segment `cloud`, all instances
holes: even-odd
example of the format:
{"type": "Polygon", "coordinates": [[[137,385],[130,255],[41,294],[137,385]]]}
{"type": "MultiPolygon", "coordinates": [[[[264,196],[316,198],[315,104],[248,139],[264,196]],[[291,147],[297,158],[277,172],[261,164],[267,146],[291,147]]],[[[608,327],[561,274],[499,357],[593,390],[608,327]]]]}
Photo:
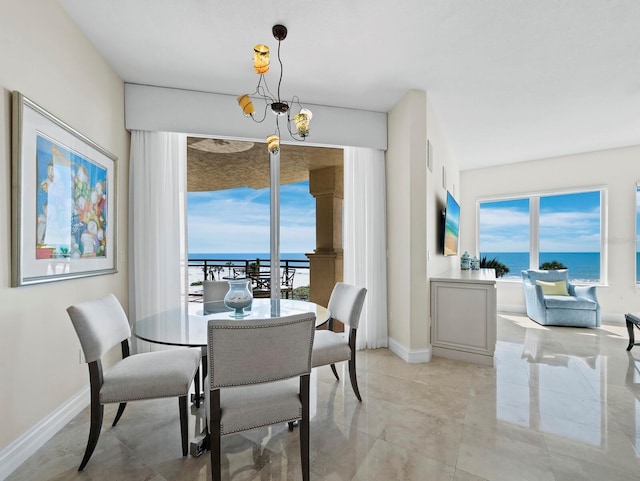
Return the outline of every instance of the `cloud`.
{"type": "MultiPolygon", "coordinates": [[[[600,205],[586,210],[578,210],[558,211],[556,205],[555,210],[540,212],[540,250],[544,252],[595,252],[600,250],[600,205]]],[[[529,248],[529,212],[515,207],[499,207],[493,206],[481,208],[480,215],[480,249],[484,252],[527,252],[529,248]]]]}
{"type": "Polygon", "coordinates": [[[483,207],[480,211],[480,248],[481,252],[527,252],[529,249],[529,215],[528,211],[514,207],[483,207]]]}
{"type": "MultiPolygon", "coordinates": [[[[207,253],[249,252],[254,253],[268,252],[270,247],[270,202],[269,189],[257,190],[245,188],[224,191],[188,193],[188,236],[190,252],[207,253]]],[[[315,201],[308,191],[308,182],[281,186],[280,199],[281,234],[281,252],[311,252],[315,246],[315,201]]]]}

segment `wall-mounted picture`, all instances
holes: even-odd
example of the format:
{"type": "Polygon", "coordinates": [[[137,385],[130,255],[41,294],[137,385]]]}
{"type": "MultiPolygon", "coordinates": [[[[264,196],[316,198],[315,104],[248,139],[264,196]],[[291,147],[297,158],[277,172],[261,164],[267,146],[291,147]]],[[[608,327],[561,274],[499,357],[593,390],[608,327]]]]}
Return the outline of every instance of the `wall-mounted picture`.
{"type": "Polygon", "coordinates": [[[444,239],[443,243],[444,247],[443,255],[448,256],[457,255],[459,248],[459,230],[460,210],[460,206],[451,194],[447,191],[444,232],[444,239]]]}
{"type": "Polygon", "coordinates": [[[16,91],[13,96],[12,175],[12,286],[17,286],[117,272],[116,255],[116,157],[16,91]]]}

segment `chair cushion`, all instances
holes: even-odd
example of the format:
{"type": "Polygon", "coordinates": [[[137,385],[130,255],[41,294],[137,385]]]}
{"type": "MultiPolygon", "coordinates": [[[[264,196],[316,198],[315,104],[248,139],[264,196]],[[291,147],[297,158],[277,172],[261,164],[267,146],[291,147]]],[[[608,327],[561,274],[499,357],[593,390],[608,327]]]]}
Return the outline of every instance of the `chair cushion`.
{"type": "Polygon", "coordinates": [[[314,338],[312,356],[312,366],[315,367],[334,363],[351,359],[351,350],[348,344],[348,339],[346,333],[338,333],[328,330],[317,330],[314,338]]]}
{"type": "MultiPolygon", "coordinates": [[[[269,425],[301,419],[302,415],[302,405],[299,394],[300,381],[298,377],[288,380],[237,387],[221,388],[221,436],[269,425]]],[[[205,402],[207,419],[210,419],[209,388],[209,376],[205,380],[205,402]]]]}
{"type": "Polygon", "coordinates": [[[198,347],[188,349],[176,349],[132,355],[115,364],[104,372],[104,382],[100,392],[100,403],[107,403],[124,402],[145,399],[182,396],[187,394],[190,386],[200,362],[201,351],[198,347]]]}
{"type": "Polygon", "coordinates": [[[546,281],[536,280],[536,284],[540,286],[544,295],[548,295],[569,296],[566,281],[546,281]]]}
{"type": "Polygon", "coordinates": [[[596,310],[598,305],[595,301],[583,297],[565,296],[556,296],[553,295],[549,296],[545,296],[544,301],[547,309],[569,309],[592,310],[596,310]]]}

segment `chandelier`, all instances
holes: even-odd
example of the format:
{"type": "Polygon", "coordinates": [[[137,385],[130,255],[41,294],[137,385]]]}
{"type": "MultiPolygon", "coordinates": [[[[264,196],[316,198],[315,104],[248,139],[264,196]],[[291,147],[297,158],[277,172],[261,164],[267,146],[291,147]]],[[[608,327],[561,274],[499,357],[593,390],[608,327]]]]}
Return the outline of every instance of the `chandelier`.
{"type": "Polygon", "coordinates": [[[254,47],[253,61],[255,72],[260,75],[254,94],[243,94],[238,97],[238,102],[245,116],[249,117],[257,123],[262,123],[266,118],[269,109],[276,117],[275,133],[267,137],[267,145],[270,152],[274,154],[279,152],[280,134],[279,118],[286,116],[286,123],[289,134],[295,140],[304,141],[309,134],[309,126],[312,116],[311,111],[302,107],[297,96],[294,96],[290,102],[283,101],[280,94],[283,72],[283,65],[280,56],[280,50],[281,42],[287,37],[287,28],[282,25],[275,25],[272,29],[273,36],[278,40],[277,58],[280,65],[280,74],[277,86],[277,92],[275,96],[268,87],[265,75],[269,72],[270,62],[270,54],[268,45],[259,44],[254,47]],[[264,114],[261,119],[256,117],[255,109],[250,97],[259,98],[265,102],[264,114]],[[299,112],[292,117],[291,110],[294,105],[298,106],[299,112]]]}

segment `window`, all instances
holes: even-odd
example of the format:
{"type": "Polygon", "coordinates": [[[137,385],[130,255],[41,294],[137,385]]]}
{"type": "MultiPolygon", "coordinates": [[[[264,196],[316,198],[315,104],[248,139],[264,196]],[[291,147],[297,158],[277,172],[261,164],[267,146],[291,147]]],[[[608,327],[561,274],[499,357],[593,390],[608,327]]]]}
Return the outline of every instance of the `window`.
{"type": "Polygon", "coordinates": [[[501,200],[479,201],[479,248],[481,257],[485,257],[489,260],[495,258],[510,269],[502,278],[519,279],[521,270],[531,268],[539,268],[544,264],[560,265],[568,268],[572,280],[591,283],[605,283],[604,253],[603,230],[603,208],[606,191],[602,188],[589,191],[544,194],[501,200]]]}
{"type": "Polygon", "coordinates": [[[479,209],[479,229],[480,235],[479,242],[480,258],[485,257],[490,260],[495,258],[508,267],[510,271],[505,274],[504,278],[520,277],[520,271],[528,268],[530,253],[530,211],[528,198],[505,200],[489,202],[481,202],[479,209]]]}

